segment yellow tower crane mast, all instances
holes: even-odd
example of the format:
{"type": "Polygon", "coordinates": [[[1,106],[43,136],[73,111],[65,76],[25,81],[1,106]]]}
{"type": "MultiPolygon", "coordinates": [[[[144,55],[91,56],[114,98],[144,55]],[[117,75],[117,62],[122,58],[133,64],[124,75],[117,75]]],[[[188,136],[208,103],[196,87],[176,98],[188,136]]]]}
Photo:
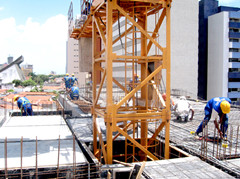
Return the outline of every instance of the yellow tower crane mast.
{"type": "Polygon", "coordinates": [[[169,140],[171,111],[170,106],[170,66],[171,62],[170,39],[170,12],[172,0],[94,0],[93,2],[85,0],[82,5],[85,7],[81,9],[86,16],[86,21],[78,28],[74,27],[70,33],[70,37],[78,40],[83,37],[92,37],[92,77],[93,103],[92,107],[93,123],[93,147],[94,153],[98,158],[103,159],[106,164],[111,164],[114,158],[113,141],[121,135],[125,137],[125,151],[124,155],[126,163],[131,156],[134,162],[137,157],[139,161],[152,160],[159,160],[161,154],[151,149],[157,142],[157,137],[161,130],[165,132],[164,137],[165,141],[164,158],[169,160],[169,140]],[[163,70],[165,71],[166,91],[166,99],[164,102],[158,88],[162,75],[163,70]],[[122,64],[124,69],[122,75],[125,81],[121,81],[116,77],[114,69],[115,64],[122,64]],[[125,30],[117,37],[113,38],[113,25],[119,22],[120,17],[122,19],[120,28],[125,30]],[[104,141],[98,122],[98,117],[103,118],[106,126],[106,141],[104,141]],[[164,38],[165,47],[157,40],[159,36],[158,32],[161,26],[166,29],[166,34],[164,38]],[[119,100],[115,100],[113,94],[113,85],[115,85],[125,94],[119,100]],[[137,72],[141,78],[141,82],[132,81],[132,88],[128,89],[128,83],[129,69],[132,80],[137,72]],[[113,52],[113,46],[120,43],[121,40],[124,40],[123,49],[121,54],[113,52]],[[148,132],[149,123],[155,121],[158,125],[150,137],[148,132]],[[155,27],[152,29],[148,29],[148,17],[156,17],[155,27]],[[100,97],[102,92],[106,92],[105,105],[100,104],[100,97]],[[100,37],[103,48],[97,52],[97,41],[100,37]],[[101,74],[101,82],[97,86],[97,76],[101,74]],[[150,55],[151,48],[155,48],[156,53],[150,55]],[[141,137],[134,135],[138,129],[141,137]],[[135,63],[140,66],[140,70],[136,71],[136,67],[135,63]],[[161,102],[153,103],[152,100],[157,100],[161,102]],[[128,104],[129,100],[132,100],[132,105],[128,104]],[[118,124],[124,123],[122,127],[118,124]],[[104,85],[107,87],[103,90],[104,85]],[[132,45],[128,46],[129,42],[132,45]],[[150,69],[150,64],[153,65],[150,69]],[[128,149],[131,145],[131,150],[128,149]],[[141,96],[136,95],[137,93],[141,96]]]}

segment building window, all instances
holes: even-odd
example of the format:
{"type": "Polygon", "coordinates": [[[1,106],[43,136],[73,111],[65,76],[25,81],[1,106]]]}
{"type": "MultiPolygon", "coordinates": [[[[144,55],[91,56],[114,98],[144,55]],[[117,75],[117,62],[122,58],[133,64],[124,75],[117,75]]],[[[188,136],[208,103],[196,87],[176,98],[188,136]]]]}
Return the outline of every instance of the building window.
{"type": "Polygon", "coordinates": [[[229,41],[232,42],[239,42],[239,39],[234,39],[230,38],[229,41]]]}
{"type": "Polygon", "coordinates": [[[78,57],[78,55],[74,55],[74,57],[78,57]]]}
{"type": "Polygon", "coordinates": [[[230,22],[240,22],[240,19],[230,18],[230,22]]]}
{"type": "Polygon", "coordinates": [[[240,69],[238,68],[229,68],[229,72],[240,72],[240,69]]]}
{"type": "Polygon", "coordinates": [[[238,58],[229,58],[229,62],[240,62],[240,59],[238,58]]]}
{"type": "Polygon", "coordinates": [[[239,32],[239,29],[231,28],[228,30],[231,32],[239,32]]]}
{"type": "Polygon", "coordinates": [[[229,52],[239,52],[239,49],[237,48],[229,48],[229,52]]]}

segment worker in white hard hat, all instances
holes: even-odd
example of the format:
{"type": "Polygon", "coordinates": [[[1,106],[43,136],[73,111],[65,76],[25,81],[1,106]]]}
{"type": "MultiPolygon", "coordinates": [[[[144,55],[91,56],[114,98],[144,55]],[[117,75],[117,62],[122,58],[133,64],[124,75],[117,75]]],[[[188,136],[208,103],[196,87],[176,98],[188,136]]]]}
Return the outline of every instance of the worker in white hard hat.
{"type": "Polygon", "coordinates": [[[70,80],[70,88],[74,86],[75,82],[76,82],[78,86],[78,81],[73,72],[71,79],[70,80]]]}
{"type": "Polygon", "coordinates": [[[21,115],[24,116],[32,116],[33,114],[32,105],[29,100],[25,97],[20,97],[19,95],[15,95],[14,98],[14,102],[17,102],[17,104],[19,108],[21,111],[21,115]]]}
{"type": "Polygon", "coordinates": [[[195,133],[196,137],[197,137],[199,133],[201,133],[204,127],[205,127],[209,120],[213,118],[214,119],[215,127],[217,128],[221,138],[223,138],[227,137],[226,134],[226,132],[228,128],[228,115],[227,115],[230,111],[230,107],[231,101],[229,98],[225,97],[215,97],[208,101],[207,105],[205,107],[205,115],[204,119],[198,127],[195,133]],[[218,117],[220,119],[218,123],[217,121],[218,117]],[[218,124],[220,124],[220,128],[219,130],[218,124]]]}
{"type": "Polygon", "coordinates": [[[188,101],[187,101],[185,96],[181,96],[180,98],[173,107],[173,109],[174,113],[177,118],[177,120],[182,120],[184,119],[187,123],[188,119],[192,120],[194,115],[194,109],[193,111],[192,107],[188,101]],[[191,112],[191,116],[189,119],[189,115],[191,112]]]}

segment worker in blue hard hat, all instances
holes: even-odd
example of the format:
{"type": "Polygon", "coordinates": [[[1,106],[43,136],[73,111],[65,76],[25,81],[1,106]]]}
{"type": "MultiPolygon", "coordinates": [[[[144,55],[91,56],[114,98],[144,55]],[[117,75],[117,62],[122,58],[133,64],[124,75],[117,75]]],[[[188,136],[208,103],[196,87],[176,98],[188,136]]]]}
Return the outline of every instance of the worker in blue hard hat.
{"type": "Polygon", "coordinates": [[[76,82],[78,86],[78,81],[73,72],[71,79],[70,77],[70,88],[74,86],[75,82],[76,82]]]}
{"type": "Polygon", "coordinates": [[[70,86],[71,82],[71,76],[70,78],[68,73],[66,73],[65,77],[63,79],[64,83],[65,81],[65,86],[66,90],[70,89],[71,85],[70,86]]]}
{"type": "Polygon", "coordinates": [[[14,98],[14,102],[18,101],[17,102],[17,104],[19,108],[21,111],[21,115],[24,116],[32,116],[33,114],[32,104],[30,102],[26,97],[20,97],[19,95],[15,95],[14,98]]]}
{"type": "Polygon", "coordinates": [[[227,115],[230,111],[230,107],[231,101],[229,98],[225,97],[215,97],[208,101],[205,107],[205,115],[204,119],[198,127],[195,133],[196,137],[197,138],[198,138],[198,134],[202,132],[203,128],[205,127],[209,120],[213,118],[215,126],[220,134],[220,137],[223,138],[227,137],[226,134],[226,132],[228,128],[228,115],[227,115]],[[219,122],[217,122],[217,119],[220,118],[219,122]],[[220,125],[220,130],[219,127],[219,123],[220,125]]]}

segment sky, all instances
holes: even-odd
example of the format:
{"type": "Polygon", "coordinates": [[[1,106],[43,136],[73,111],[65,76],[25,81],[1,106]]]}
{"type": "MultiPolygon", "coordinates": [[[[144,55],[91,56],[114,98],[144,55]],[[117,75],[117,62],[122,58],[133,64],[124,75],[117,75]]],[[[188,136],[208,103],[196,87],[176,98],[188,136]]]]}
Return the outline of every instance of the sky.
{"type": "MultiPolygon", "coordinates": [[[[7,62],[7,57],[12,56],[16,59],[23,54],[24,60],[23,64],[33,64],[33,71],[37,74],[48,74],[52,71],[54,71],[58,74],[64,74],[66,71],[66,46],[68,26],[67,15],[71,0],[0,0],[0,64],[7,62]]],[[[226,6],[240,7],[240,0],[219,0],[219,5],[226,6]]],[[[73,17],[80,13],[79,6],[80,0],[72,0],[73,4],[73,17]]]]}

